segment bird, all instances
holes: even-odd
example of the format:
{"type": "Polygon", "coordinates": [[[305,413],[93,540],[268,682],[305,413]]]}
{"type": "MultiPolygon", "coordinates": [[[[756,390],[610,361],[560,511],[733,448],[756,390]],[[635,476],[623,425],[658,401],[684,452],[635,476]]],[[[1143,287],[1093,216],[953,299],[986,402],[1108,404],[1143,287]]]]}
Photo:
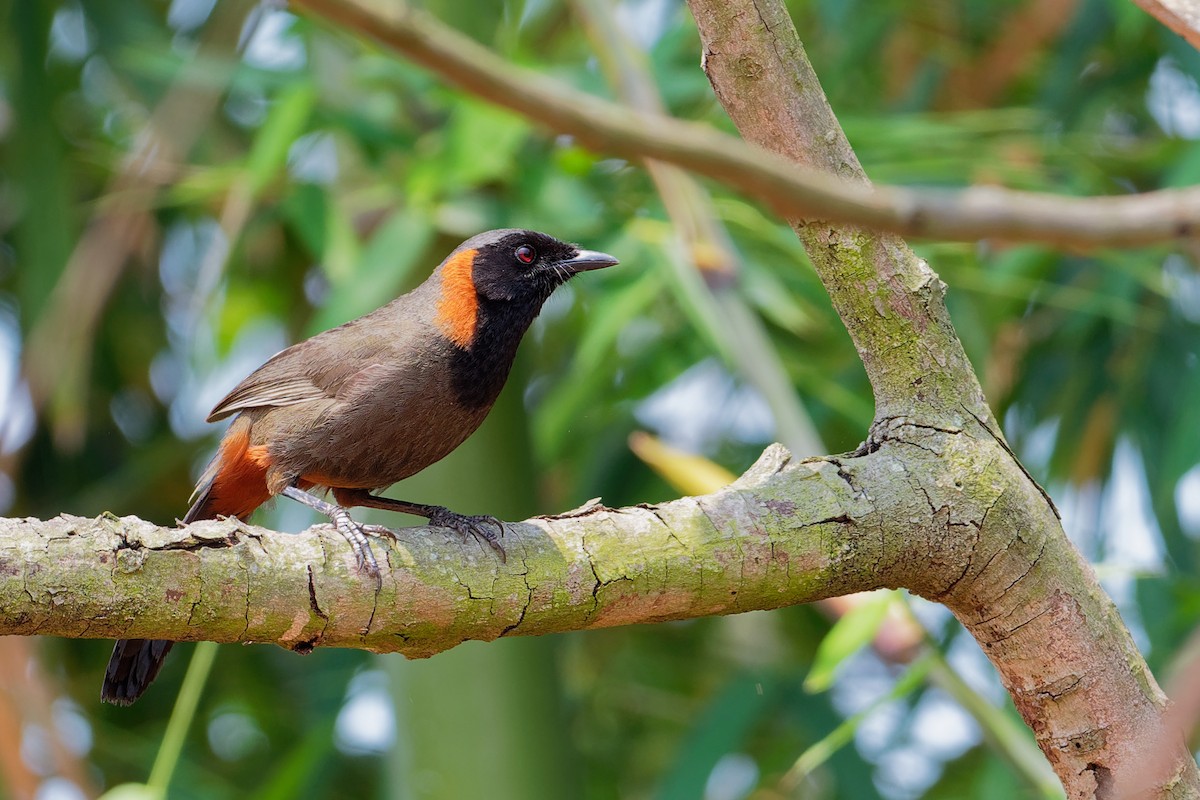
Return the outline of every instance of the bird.
{"type": "MultiPolygon", "coordinates": [[[[201,475],[183,523],[225,516],[246,520],[260,505],[282,494],[328,517],[347,541],[362,572],[379,578],[366,527],[356,522],[345,509],[360,506],[414,514],[490,545],[503,560],[502,524],[493,517],[460,515],[444,507],[382,497],[374,493],[418,472],[452,452],[483,422],[506,381],[522,338],[552,292],[576,274],[619,264],[612,255],[585,249],[533,230],[501,229],[479,234],[458,245],[421,285],[376,310],[282,350],[249,375],[210,411],[208,423],[233,417],[212,460],[201,475]],[[312,492],[331,492],[333,503],[312,492]]],[[[127,706],[137,700],[154,680],[174,642],[124,638],[116,643],[102,685],[101,700],[127,706]]]]}

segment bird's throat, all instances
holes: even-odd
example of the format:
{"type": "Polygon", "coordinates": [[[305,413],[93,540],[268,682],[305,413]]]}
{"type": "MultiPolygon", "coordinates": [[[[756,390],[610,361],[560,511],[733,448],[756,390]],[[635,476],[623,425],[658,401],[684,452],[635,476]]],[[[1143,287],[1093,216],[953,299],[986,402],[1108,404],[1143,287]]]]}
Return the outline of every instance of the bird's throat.
{"type": "Polygon", "coordinates": [[[520,341],[540,310],[543,299],[526,299],[515,302],[497,302],[481,298],[478,305],[477,322],[473,336],[467,347],[456,347],[451,359],[453,389],[459,402],[470,408],[478,408],[491,405],[499,394],[510,372],[520,341]]]}

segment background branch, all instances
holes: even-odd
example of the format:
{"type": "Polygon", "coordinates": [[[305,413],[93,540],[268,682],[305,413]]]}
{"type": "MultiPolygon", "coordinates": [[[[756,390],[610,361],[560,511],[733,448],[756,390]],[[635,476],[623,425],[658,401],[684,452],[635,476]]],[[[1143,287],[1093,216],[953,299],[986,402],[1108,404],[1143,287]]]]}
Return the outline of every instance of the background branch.
{"type": "MultiPolygon", "coordinates": [[[[292,7],[319,15],[343,29],[397,51],[466,91],[518,112],[555,131],[570,134],[590,148],[632,159],[655,158],[715,179],[772,205],[781,215],[794,218],[827,219],[912,236],[968,241],[991,237],[1068,246],[1130,246],[1193,237],[1200,228],[1200,188],[1172,189],[1120,197],[1076,198],[978,186],[959,191],[918,190],[858,183],[791,164],[705,126],[636,111],[574,90],[501,59],[472,40],[404,4],[377,7],[362,0],[293,0],[292,7]]],[[[743,64],[746,77],[756,77],[759,64],[743,64]]]]}
{"type": "Polygon", "coordinates": [[[1134,0],[1136,4],[1186,40],[1195,48],[1200,48],[1200,3],[1195,0],[1134,0]]]}
{"type": "MultiPolygon", "coordinates": [[[[111,294],[137,250],[158,235],[153,213],[159,191],[178,180],[190,149],[202,135],[222,95],[223,83],[210,84],[195,77],[205,68],[192,64],[173,82],[142,128],[119,173],[113,178],[73,250],[50,298],[49,306],[29,335],[28,350],[22,364],[35,410],[48,406],[57,446],[78,450],[85,434],[92,354],[90,346],[111,294]]],[[[252,4],[249,0],[221,4],[200,48],[197,65],[235,52],[252,4]]],[[[0,453],[0,466],[11,470],[11,460],[20,457],[20,453],[0,453]]]]}

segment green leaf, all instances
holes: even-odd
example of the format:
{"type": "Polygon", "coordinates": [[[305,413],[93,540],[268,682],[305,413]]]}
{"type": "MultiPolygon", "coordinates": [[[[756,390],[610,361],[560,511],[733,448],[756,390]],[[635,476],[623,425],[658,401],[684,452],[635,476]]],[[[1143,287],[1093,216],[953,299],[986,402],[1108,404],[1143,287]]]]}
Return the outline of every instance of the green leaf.
{"type": "Polygon", "coordinates": [[[257,133],[246,162],[246,177],[250,182],[253,193],[257,195],[276,175],[285,166],[291,145],[303,131],[315,106],[317,97],[314,85],[307,82],[300,82],[292,85],[276,99],[266,120],[257,133]]]}
{"type": "Polygon", "coordinates": [[[315,781],[313,776],[330,761],[334,746],[333,742],[336,716],[326,716],[322,723],[306,731],[304,736],[289,752],[280,754],[270,765],[273,769],[264,782],[251,796],[256,800],[287,800],[305,795],[306,788],[310,788],[315,781]]]}
{"type": "Polygon", "coordinates": [[[535,441],[540,457],[547,459],[556,456],[570,441],[569,433],[584,410],[595,403],[595,399],[602,386],[611,381],[613,357],[618,337],[634,320],[643,315],[664,294],[660,271],[651,270],[645,272],[628,285],[599,298],[589,312],[589,322],[577,344],[570,371],[551,390],[539,405],[538,412],[533,421],[535,441]]]}
{"type": "Polygon", "coordinates": [[[864,597],[863,602],[853,608],[834,624],[819,646],[811,669],[804,682],[804,689],[811,693],[826,691],[832,684],[837,670],[844,661],[873,640],[885,618],[888,608],[896,598],[896,592],[889,590],[872,593],[864,597]]]}
{"type": "Polygon", "coordinates": [[[99,800],[162,800],[163,794],[147,785],[139,783],[126,783],[115,786],[100,796],[99,800]]]}
{"type": "Polygon", "coordinates": [[[480,185],[503,180],[511,176],[521,162],[516,153],[530,131],[529,123],[512,113],[478,101],[470,100],[456,105],[441,140],[443,148],[437,157],[413,164],[413,189],[422,197],[437,197],[480,185]]]}
{"type": "Polygon", "coordinates": [[[889,691],[862,711],[848,718],[822,739],[811,746],[798,758],[786,779],[791,785],[797,785],[841,748],[848,744],[863,721],[882,706],[911,694],[923,683],[933,664],[933,656],[927,655],[912,664],[889,691]]]}

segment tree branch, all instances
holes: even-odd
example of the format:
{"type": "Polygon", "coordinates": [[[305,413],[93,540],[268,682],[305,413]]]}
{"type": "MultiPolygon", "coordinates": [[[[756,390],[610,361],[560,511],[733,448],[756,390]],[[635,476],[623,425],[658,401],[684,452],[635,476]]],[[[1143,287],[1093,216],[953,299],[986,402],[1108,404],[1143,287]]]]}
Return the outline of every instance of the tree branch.
{"type": "MultiPolygon", "coordinates": [[[[923,190],[869,185],[796,165],[707,126],[641,112],[591,96],[507,62],[469,38],[404,4],[371,4],[363,0],[292,0],[291,7],[325,18],[342,29],[395,50],[460,88],[517,112],[554,131],[570,134],[590,148],[631,159],[654,158],[708,176],[771,204],[782,216],[836,221],[910,236],[967,241],[990,238],[1043,242],[1061,246],[1131,246],[1194,237],[1200,229],[1200,186],[1113,197],[1076,198],[982,186],[956,191],[923,190]]],[[[745,80],[755,80],[762,65],[750,61],[739,66],[745,80]]]]}
{"type": "MultiPolygon", "coordinates": [[[[745,300],[739,284],[745,267],[705,188],[683,170],[648,159],[645,164],[679,239],[663,252],[676,278],[674,289],[681,294],[681,305],[698,329],[707,332],[728,365],[761,394],[771,410],[778,439],[794,453],[803,456],[820,454],[826,449],[806,409],[795,390],[764,324],[745,300]]],[[[577,0],[574,6],[585,21],[594,49],[609,80],[629,106],[651,113],[662,113],[663,105],[645,55],[620,28],[611,0],[577,0]]]]}
{"type": "MultiPolygon", "coordinates": [[[[127,637],[274,643],[304,653],[321,644],[427,657],[462,642],[767,609],[868,589],[903,586],[938,600],[961,593],[964,579],[984,569],[990,583],[1007,587],[1052,549],[1038,530],[1013,543],[1007,536],[1014,514],[1024,521],[1027,482],[991,437],[974,424],[972,431],[943,431],[897,423],[872,454],[796,460],[775,444],[736,482],[714,494],[620,509],[595,505],[562,515],[507,524],[505,564],[489,550],[443,529],[414,526],[372,542],[384,572],[379,585],[358,572],[348,544],[326,524],[299,534],[281,534],[228,519],[198,522],[182,528],[163,528],[132,517],[0,519],[0,634],[36,634],[91,638],[127,637]],[[969,464],[983,476],[966,491],[953,484],[969,464]]],[[[1002,632],[1011,619],[997,616],[988,630],[1002,632]]]]}
{"type": "MultiPolygon", "coordinates": [[[[896,424],[947,430],[962,425],[963,411],[977,424],[966,427],[993,438],[1005,470],[1023,474],[997,496],[958,579],[948,591],[932,596],[947,606],[984,648],[1070,797],[1108,796],[1116,780],[1138,771],[1153,747],[1165,747],[1161,733],[1166,702],[1110,599],[1102,592],[1086,562],[1065,536],[1053,506],[1003,441],[947,315],[938,277],[893,234],[872,234],[843,226],[815,226],[791,220],[863,357],[879,405],[872,441],[888,441],[896,424]],[[996,559],[1008,560],[1015,548],[1024,567],[1004,579],[995,580],[996,559]],[[1004,541],[986,541],[983,526],[1004,541]],[[903,408],[905,417],[888,419],[903,408]]],[[[785,7],[777,0],[689,0],[705,48],[705,69],[717,95],[744,136],[787,157],[859,180],[861,169],[826,100],[785,7]],[[746,80],[743,65],[757,64],[753,80],[746,80]]],[[[1179,741],[1167,744],[1169,769],[1160,774],[1153,796],[1200,797],[1200,772],[1179,741]]],[[[951,540],[962,497],[923,485],[913,487],[928,499],[927,514],[946,523],[943,545],[951,540]]],[[[950,468],[955,487],[976,496],[987,491],[990,462],[974,461],[950,468]]]]}
{"type": "Polygon", "coordinates": [[[1200,0],[1134,0],[1135,3],[1183,38],[1195,48],[1200,49],[1200,0]]]}
{"type": "Polygon", "coordinates": [[[385,572],[379,585],[357,572],[349,547],[329,526],[318,526],[298,535],[279,534],[230,519],[198,522],[180,529],[164,528],[130,517],[0,520],[0,634],[44,634],[73,637],[127,637],[276,643],[303,653],[320,644],[428,656],[464,641],[690,617],[776,607],[861,588],[867,569],[844,570],[843,563],[878,560],[878,539],[872,531],[843,537],[834,533],[866,508],[830,460],[793,463],[784,448],[775,446],[737,483],[715,494],[653,506],[612,509],[597,505],[560,516],[507,525],[505,564],[490,551],[435,527],[399,530],[395,542],[377,538],[373,546],[385,572]],[[844,542],[835,552],[827,546],[836,537],[844,542]]]}
{"type": "MultiPolygon", "coordinates": [[[[767,609],[880,587],[902,587],[948,606],[984,647],[1071,796],[1089,796],[1141,761],[1140,744],[1157,743],[1164,698],[1090,569],[1062,533],[1047,502],[1000,443],[980,423],[944,430],[898,420],[877,431],[873,453],[795,461],[775,445],[736,483],[714,494],[657,505],[612,509],[597,506],[508,526],[506,563],[441,529],[409,528],[373,545],[385,569],[379,585],[357,572],[349,546],[326,525],[298,535],[279,534],[230,520],[198,522],[182,529],[160,528],[133,518],[0,520],[0,633],[277,643],[302,654],[324,644],[427,657],[471,638],[482,640],[767,609]]],[[[1177,797],[1199,797],[1194,763],[1180,757],[1166,786],[1177,797]]]]}
{"type": "MultiPolygon", "coordinates": [[[[916,256],[901,237],[840,224],[814,222],[791,216],[789,220],[855,344],[873,388],[877,421],[917,414],[928,424],[961,427],[964,411],[998,430],[971,365],[956,334],[943,301],[944,285],[930,267],[916,256]]],[[[769,150],[792,163],[822,171],[835,180],[864,185],[870,183],[828,102],[785,8],[780,3],[690,2],[702,38],[704,68],[716,95],[743,136],[753,144],[769,150]],[[745,64],[755,64],[752,79],[745,74],[745,64]]]]}

